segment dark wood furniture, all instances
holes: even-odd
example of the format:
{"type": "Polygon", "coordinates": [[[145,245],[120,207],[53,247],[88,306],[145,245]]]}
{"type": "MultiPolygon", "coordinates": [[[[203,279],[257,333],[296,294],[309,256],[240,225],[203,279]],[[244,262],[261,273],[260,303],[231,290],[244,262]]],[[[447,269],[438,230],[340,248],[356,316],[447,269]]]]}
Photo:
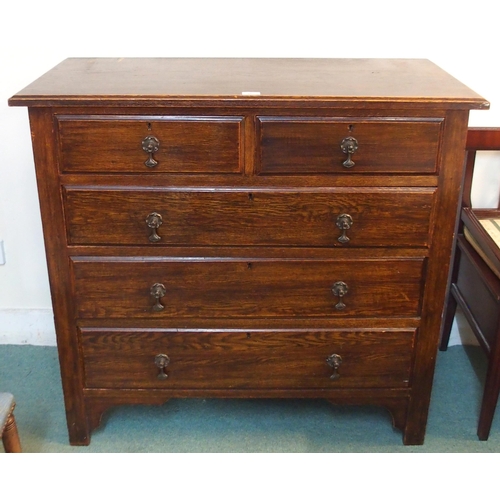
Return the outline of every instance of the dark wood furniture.
{"type": "Polygon", "coordinates": [[[500,151],[500,128],[469,128],[466,149],[466,169],[462,201],[450,290],[440,347],[444,352],[447,348],[457,305],[461,308],[479,343],[487,355],[488,365],[477,433],[480,440],[488,440],[500,390],[500,240],[499,236],[500,206],[496,209],[478,209],[473,207],[471,201],[471,192],[476,155],[477,151],[500,151]]]}
{"type": "Polygon", "coordinates": [[[20,453],[22,450],[16,422],[14,414],[15,404],[15,400],[13,395],[9,393],[0,393],[0,436],[6,453],[20,453]]]}
{"type": "Polygon", "coordinates": [[[28,106],[31,127],[70,439],[71,444],[87,444],[105,409],[121,404],[160,404],[177,397],[324,398],[338,404],[380,405],[389,409],[407,444],[421,444],[424,439],[458,201],[469,109],[488,108],[488,102],[426,60],[228,59],[68,59],[12,98],[9,104],[28,106]]]}

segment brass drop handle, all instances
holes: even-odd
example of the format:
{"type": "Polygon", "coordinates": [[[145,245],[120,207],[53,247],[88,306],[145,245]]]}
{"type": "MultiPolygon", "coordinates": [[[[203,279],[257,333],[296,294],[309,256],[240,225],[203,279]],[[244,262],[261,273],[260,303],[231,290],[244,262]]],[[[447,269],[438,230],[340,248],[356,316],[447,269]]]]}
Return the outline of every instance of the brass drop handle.
{"type": "Polygon", "coordinates": [[[156,354],[154,361],[156,366],[159,370],[159,372],[157,376],[158,379],[163,380],[167,379],[168,375],[165,370],[168,365],[169,365],[170,361],[170,359],[168,355],[164,354],[158,354],[157,356],[156,354]]]}
{"type": "Polygon", "coordinates": [[[331,380],[335,380],[339,378],[340,376],[339,372],[338,371],[343,361],[341,356],[337,354],[333,354],[329,356],[328,356],[326,360],[327,364],[332,368],[333,368],[333,373],[330,377],[331,380]]]}
{"type": "Polygon", "coordinates": [[[160,142],[156,137],[152,136],[146,136],[142,142],[142,148],[149,156],[147,160],[144,163],[147,167],[152,168],[154,167],[159,163],[154,159],[153,154],[159,150],[160,142]]]}
{"type": "Polygon", "coordinates": [[[335,306],[336,309],[340,311],[345,309],[346,305],[343,301],[343,297],[347,294],[348,290],[348,287],[346,283],[342,281],[338,281],[333,284],[332,288],[332,292],[334,296],[339,297],[339,301],[335,306]]]}
{"type": "Polygon", "coordinates": [[[164,285],[160,283],[156,283],[150,288],[150,293],[156,300],[155,304],[153,305],[152,309],[156,312],[160,311],[164,309],[164,305],[161,304],[160,299],[166,295],[166,289],[164,285]]]}
{"type": "Polygon", "coordinates": [[[337,217],[336,221],[336,225],[342,232],[341,236],[337,239],[340,243],[345,244],[349,242],[350,238],[346,235],[346,231],[352,227],[353,221],[352,217],[348,214],[342,214],[337,217]]]}
{"type": "Polygon", "coordinates": [[[356,164],[352,160],[352,156],[358,149],[358,142],[353,136],[348,136],[342,140],[340,147],[343,153],[347,155],[347,159],[343,163],[343,167],[350,168],[356,164]]]}
{"type": "Polygon", "coordinates": [[[162,225],[163,221],[161,214],[153,212],[147,215],[146,222],[147,226],[152,230],[149,236],[149,241],[155,243],[161,240],[161,236],[158,235],[156,230],[162,225]]]}

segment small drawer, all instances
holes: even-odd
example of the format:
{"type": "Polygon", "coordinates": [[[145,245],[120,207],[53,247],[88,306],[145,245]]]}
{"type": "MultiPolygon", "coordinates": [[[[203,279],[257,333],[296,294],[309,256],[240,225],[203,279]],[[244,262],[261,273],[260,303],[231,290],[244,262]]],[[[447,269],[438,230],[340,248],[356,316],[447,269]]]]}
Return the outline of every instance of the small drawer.
{"type": "Polygon", "coordinates": [[[64,195],[69,244],[73,245],[240,246],[287,246],[330,247],[338,246],[377,247],[427,247],[429,239],[430,214],[435,192],[433,188],[324,189],[315,191],[293,190],[274,191],[221,189],[217,190],[183,190],[95,188],[89,187],[80,188],[66,187],[64,195]]]}
{"type": "Polygon", "coordinates": [[[359,331],[306,331],[302,330],[292,331],[181,331],[126,329],[89,329],[81,329],[80,338],[85,366],[85,386],[90,388],[219,389],[287,389],[383,388],[403,388],[409,385],[415,331],[402,329],[359,331]]]}
{"type": "Polygon", "coordinates": [[[243,172],[243,159],[242,142],[243,117],[151,116],[105,116],[57,116],[60,153],[60,171],[68,173],[202,173],[235,174],[243,172]]]}
{"type": "Polygon", "coordinates": [[[397,118],[364,119],[366,120],[305,117],[268,117],[260,116],[257,122],[260,140],[260,156],[257,160],[257,172],[262,175],[281,174],[339,174],[370,173],[431,174],[436,173],[440,134],[443,120],[433,118],[417,120],[397,118]]]}
{"type": "Polygon", "coordinates": [[[392,316],[417,317],[420,313],[420,292],[425,259],[409,258],[342,260],[333,256],[328,259],[269,259],[169,257],[162,258],[72,257],[75,279],[76,315],[80,318],[286,318],[385,317],[392,316]]]}

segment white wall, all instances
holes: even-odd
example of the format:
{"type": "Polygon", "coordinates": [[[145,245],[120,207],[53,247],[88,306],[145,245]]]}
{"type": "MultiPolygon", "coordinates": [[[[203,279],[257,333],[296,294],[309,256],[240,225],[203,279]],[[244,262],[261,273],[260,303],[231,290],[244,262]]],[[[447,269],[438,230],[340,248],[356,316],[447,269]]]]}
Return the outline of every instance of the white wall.
{"type": "Polygon", "coordinates": [[[7,99],[40,75],[67,57],[145,57],[178,56],[216,57],[371,57],[428,58],[492,102],[490,111],[472,111],[470,125],[500,125],[500,91],[498,63],[498,32],[500,24],[492,10],[496,1],[424,0],[410,2],[383,0],[360,0],[356,2],[312,0],[306,2],[259,0],[244,2],[226,1],[176,1],[121,2],[107,0],[76,2],[53,0],[37,1],[30,0],[20,3],[2,2],[0,9],[0,240],[4,241],[6,264],[0,266],[0,343],[55,344],[51,308],[26,108],[7,108],[7,99]]]}

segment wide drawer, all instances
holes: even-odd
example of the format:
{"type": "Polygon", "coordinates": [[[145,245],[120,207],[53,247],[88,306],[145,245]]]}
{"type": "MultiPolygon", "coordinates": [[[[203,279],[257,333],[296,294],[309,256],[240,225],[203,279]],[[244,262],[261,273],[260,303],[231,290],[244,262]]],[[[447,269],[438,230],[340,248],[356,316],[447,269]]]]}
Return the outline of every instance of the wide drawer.
{"type": "Polygon", "coordinates": [[[242,129],[243,117],[215,117],[181,116],[150,117],[136,116],[125,117],[93,116],[83,117],[57,116],[60,153],[60,168],[62,172],[121,173],[217,173],[224,174],[239,173],[243,171],[242,129]]]}
{"type": "Polygon", "coordinates": [[[82,329],[80,336],[85,367],[85,386],[92,388],[226,389],[333,388],[408,387],[415,330],[329,331],[302,330],[298,331],[190,331],[103,329],[82,329]]]}
{"type": "Polygon", "coordinates": [[[257,162],[257,171],[261,174],[309,174],[400,173],[410,173],[429,174],[436,172],[442,119],[426,119],[416,120],[396,118],[364,119],[366,120],[305,117],[259,117],[258,126],[260,141],[260,157],[257,162]],[[350,147],[354,150],[352,156],[348,152],[350,147]]]}
{"type": "Polygon", "coordinates": [[[247,245],[328,247],[335,246],[407,246],[426,247],[429,239],[429,222],[435,189],[334,189],[318,191],[295,191],[193,190],[78,188],[66,187],[65,192],[65,210],[67,221],[68,239],[69,245],[203,245],[232,246],[247,245]]]}
{"type": "Polygon", "coordinates": [[[372,259],[356,260],[320,259],[296,260],[215,258],[130,258],[72,257],[75,280],[76,313],[79,318],[169,318],[198,317],[205,318],[334,317],[399,316],[414,317],[420,314],[420,292],[425,259],[372,259]]]}

